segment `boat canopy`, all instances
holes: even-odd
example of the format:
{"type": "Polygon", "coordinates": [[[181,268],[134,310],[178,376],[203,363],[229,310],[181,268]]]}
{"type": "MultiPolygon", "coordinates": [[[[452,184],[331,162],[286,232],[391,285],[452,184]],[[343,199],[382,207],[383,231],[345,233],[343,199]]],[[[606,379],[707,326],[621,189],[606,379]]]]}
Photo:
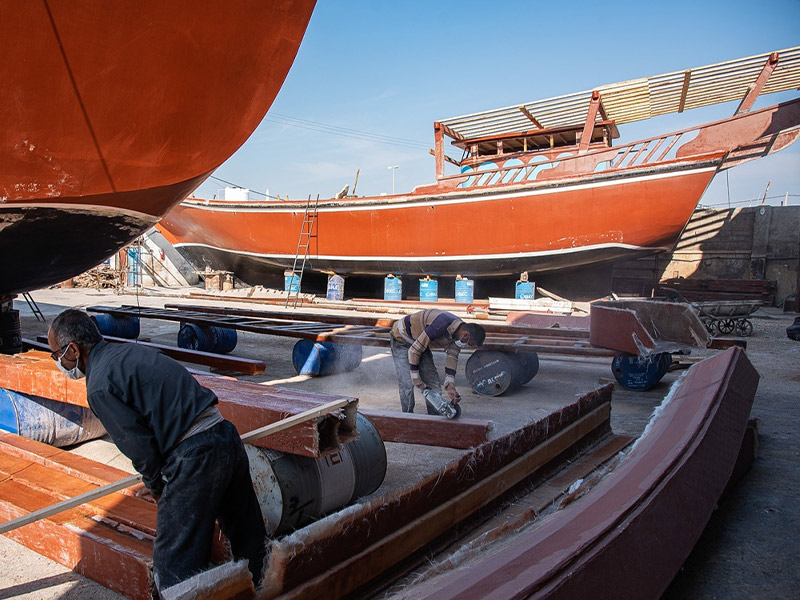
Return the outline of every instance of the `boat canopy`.
{"type": "Polygon", "coordinates": [[[767,64],[772,64],[772,69],[759,92],[766,94],[800,88],[800,46],[701,67],[601,86],[595,89],[493,110],[446,119],[439,122],[445,134],[457,141],[487,138],[535,130],[582,126],[586,121],[593,93],[599,92],[601,105],[597,115],[603,120],[619,124],[652,118],[661,115],[731,101],[742,101],[750,95],[767,64]]]}

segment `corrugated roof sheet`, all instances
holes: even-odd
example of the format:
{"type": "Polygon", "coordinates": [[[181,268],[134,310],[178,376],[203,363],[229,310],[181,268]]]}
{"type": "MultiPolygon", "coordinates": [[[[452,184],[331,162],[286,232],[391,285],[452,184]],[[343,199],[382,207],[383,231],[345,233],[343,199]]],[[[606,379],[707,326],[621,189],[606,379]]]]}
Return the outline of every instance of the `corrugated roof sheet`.
{"type": "MultiPolygon", "coordinates": [[[[607,116],[618,124],[647,119],[667,113],[680,112],[684,86],[688,77],[688,86],[683,103],[683,110],[730,101],[740,101],[746,94],[750,85],[754,84],[771,53],[758,55],[666,74],[631,80],[598,87],[607,116]]],[[[534,125],[522,111],[523,106],[544,128],[579,125],[585,121],[592,90],[447,119],[440,122],[453,132],[467,139],[535,129],[534,125]]],[[[778,51],[779,61],[761,93],[773,93],[800,87],[800,46],[778,51]]]]}

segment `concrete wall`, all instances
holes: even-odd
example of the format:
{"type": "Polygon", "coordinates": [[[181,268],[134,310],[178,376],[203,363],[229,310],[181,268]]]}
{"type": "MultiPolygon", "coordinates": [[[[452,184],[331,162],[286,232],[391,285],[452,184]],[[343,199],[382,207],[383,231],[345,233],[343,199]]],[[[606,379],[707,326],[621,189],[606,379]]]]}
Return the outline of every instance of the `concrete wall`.
{"type": "Polygon", "coordinates": [[[733,209],[698,209],[692,217],[672,252],[636,260],[617,263],[613,271],[613,286],[617,293],[648,295],[654,284],[661,280],[677,277],[727,279],[764,279],[777,281],[776,303],[797,292],[798,282],[798,255],[800,251],[800,206],[777,207],[758,206],[733,209]]]}

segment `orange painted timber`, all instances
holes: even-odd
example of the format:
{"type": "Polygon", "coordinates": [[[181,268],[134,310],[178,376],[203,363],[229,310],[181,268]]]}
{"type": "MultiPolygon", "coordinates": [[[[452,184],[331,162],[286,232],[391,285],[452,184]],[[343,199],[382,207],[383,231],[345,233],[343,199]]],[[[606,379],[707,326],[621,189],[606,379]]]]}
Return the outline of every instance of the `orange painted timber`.
{"type": "MultiPolygon", "coordinates": [[[[232,379],[195,375],[199,382],[218,394],[220,412],[235,425],[240,433],[246,433],[336,398],[331,396],[290,391],[279,388],[241,382],[232,379]]],[[[72,404],[88,407],[85,380],[70,380],[62,374],[46,352],[30,351],[22,354],[12,356],[0,355],[0,387],[72,404]]],[[[306,456],[315,457],[355,438],[355,398],[350,422],[346,419],[341,421],[337,414],[323,416],[316,420],[298,424],[282,432],[253,441],[254,445],[306,456]]]]}
{"type": "MultiPolygon", "coordinates": [[[[153,503],[119,494],[107,496],[105,504],[91,503],[53,515],[7,533],[7,537],[51,559],[112,589],[137,600],[148,600],[150,596],[150,572],[156,508],[153,503]],[[143,529],[139,519],[147,524],[143,529]]],[[[71,492],[83,487],[80,480],[44,467],[36,469],[36,463],[29,463],[27,467],[12,473],[4,473],[0,486],[0,520],[5,522],[64,500],[64,492],[71,492]]],[[[3,440],[16,436],[4,433],[3,440]]],[[[41,447],[47,452],[47,445],[34,443],[41,447]]],[[[4,460],[6,467],[11,466],[12,461],[4,460]]],[[[0,456],[4,456],[4,449],[0,447],[0,456]]]]}
{"type": "Polygon", "coordinates": [[[0,270],[0,296],[63,280],[95,264],[146,230],[227,159],[257,127],[275,98],[296,55],[316,1],[312,0],[232,0],[227,3],[147,0],[109,3],[102,0],[15,2],[7,0],[0,21],[0,150],[0,270]]]}
{"type": "MultiPolygon", "coordinates": [[[[63,565],[131,598],[149,599],[153,542],[156,532],[157,506],[148,495],[143,498],[135,495],[145,489],[140,485],[109,495],[8,532],[7,537],[63,565]]],[[[76,495],[125,478],[129,473],[56,448],[9,433],[0,433],[0,521],[9,521],[76,495]]],[[[214,561],[226,561],[227,553],[224,537],[217,531],[214,536],[212,555],[214,561]]]]}

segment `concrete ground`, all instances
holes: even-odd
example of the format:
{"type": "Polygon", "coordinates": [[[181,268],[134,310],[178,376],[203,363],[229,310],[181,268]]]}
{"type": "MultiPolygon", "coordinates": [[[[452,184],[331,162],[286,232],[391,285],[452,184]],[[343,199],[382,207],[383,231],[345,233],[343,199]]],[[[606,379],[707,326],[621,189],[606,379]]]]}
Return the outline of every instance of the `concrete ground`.
{"type": "MultiPolygon", "coordinates": [[[[784,333],[795,315],[763,308],[753,317],[754,333],[748,340],[748,355],[762,376],[752,415],[760,419],[760,455],[753,468],[715,513],[701,540],[664,597],[671,598],[794,598],[800,581],[800,571],[796,559],[798,533],[798,454],[800,450],[800,410],[797,403],[800,390],[800,343],[789,340],[784,333]]],[[[522,389],[505,396],[489,398],[472,393],[460,368],[456,386],[462,391],[464,416],[495,420],[494,435],[500,435],[543,416],[612,378],[608,359],[541,358],[539,374],[522,389]]],[[[290,358],[295,339],[240,332],[235,355],[264,360],[268,366],[262,375],[241,378],[299,389],[358,397],[362,406],[400,411],[394,369],[388,349],[365,348],[363,364],[353,372],[318,378],[296,376],[290,358]]],[[[110,599],[123,597],[5,538],[0,535],[0,598],[57,599],[110,599]]],[[[33,295],[49,321],[64,308],[127,304],[158,307],[172,301],[202,305],[202,301],[148,295],[120,296],[110,291],[53,289],[36,291],[33,295]]],[[[379,494],[432,472],[459,455],[459,451],[388,443],[389,472],[379,494]]],[[[650,392],[632,392],[617,388],[612,405],[612,426],[616,433],[638,435],[678,374],[670,373],[650,392]]],[[[130,464],[107,439],[83,444],[73,451],[122,469],[131,470],[130,464]]],[[[143,320],[141,338],[175,345],[178,323],[143,320]]],[[[23,335],[31,338],[45,333],[48,326],[36,321],[23,301],[15,304],[21,310],[23,335]]],[[[236,303],[243,307],[271,309],[276,308],[236,303]]],[[[436,359],[442,371],[443,355],[436,359]]]]}

